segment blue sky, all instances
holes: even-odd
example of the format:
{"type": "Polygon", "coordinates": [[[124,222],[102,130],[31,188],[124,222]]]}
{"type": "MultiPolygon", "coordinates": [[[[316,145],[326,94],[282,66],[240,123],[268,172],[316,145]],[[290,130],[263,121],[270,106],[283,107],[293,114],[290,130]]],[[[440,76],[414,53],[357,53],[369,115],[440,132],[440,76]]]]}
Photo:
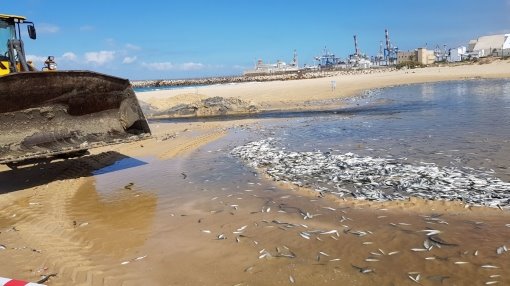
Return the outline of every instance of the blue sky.
{"type": "Polygon", "coordinates": [[[402,0],[346,1],[255,0],[251,1],[221,0],[210,1],[190,0],[183,1],[159,0],[136,1],[104,0],[71,1],[55,0],[2,0],[1,13],[24,15],[36,23],[38,38],[35,42],[25,37],[25,50],[39,66],[47,55],[55,56],[60,69],[88,69],[132,79],[189,78],[208,76],[241,74],[244,69],[251,68],[259,57],[267,62],[291,61],[293,50],[297,50],[300,64],[313,64],[313,57],[319,55],[325,46],[338,56],[345,57],[353,52],[353,35],[357,34],[361,51],[374,56],[379,51],[379,43],[384,40],[384,29],[388,27],[392,41],[403,51],[427,45],[430,49],[445,44],[449,47],[466,45],[469,40],[483,35],[510,32],[510,0],[464,1],[431,0],[425,1],[402,0]]]}

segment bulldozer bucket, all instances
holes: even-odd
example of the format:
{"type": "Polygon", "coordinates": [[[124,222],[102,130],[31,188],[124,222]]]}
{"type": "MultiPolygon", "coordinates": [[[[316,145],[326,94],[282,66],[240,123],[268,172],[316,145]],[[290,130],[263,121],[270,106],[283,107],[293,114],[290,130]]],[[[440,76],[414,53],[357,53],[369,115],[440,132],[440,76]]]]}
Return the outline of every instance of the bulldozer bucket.
{"type": "Polygon", "coordinates": [[[15,73],[0,77],[0,164],[12,164],[42,158],[46,158],[84,151],[96,147],[138,140],[150,136],[150,129],[128,80],[88,71],[56,71],[54,72],[35,72],[15,73]]]}

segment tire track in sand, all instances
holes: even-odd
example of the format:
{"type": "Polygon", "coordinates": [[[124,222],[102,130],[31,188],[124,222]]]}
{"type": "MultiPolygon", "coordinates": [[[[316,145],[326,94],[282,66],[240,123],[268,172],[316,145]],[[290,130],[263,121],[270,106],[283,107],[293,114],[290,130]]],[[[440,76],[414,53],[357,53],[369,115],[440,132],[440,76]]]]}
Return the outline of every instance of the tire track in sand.
{"type": "Polygon", "coordinates": [[[227,132],[223,130],[214,130],[216,131],[209,132],[205,134],[189,140],[178,140],[175,142],[178,146],[170,146],[169,145],[170,149],[161,153],[158,157],[161,159],[167,159],[171,158],[175,156],[183,155],[198,148],[203,146],[224,136],[227,132]],[[180,141],[183,141],[183,143],[179,144],[180,141]]]}

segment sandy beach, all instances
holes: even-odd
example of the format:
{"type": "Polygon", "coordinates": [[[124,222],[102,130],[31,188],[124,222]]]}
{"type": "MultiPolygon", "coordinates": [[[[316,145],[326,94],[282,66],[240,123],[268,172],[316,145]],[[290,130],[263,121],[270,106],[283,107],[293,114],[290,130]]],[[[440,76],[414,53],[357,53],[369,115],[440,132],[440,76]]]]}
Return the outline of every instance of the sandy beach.
{"type": "Polygon", "coordinates": [[[328,105],[327,100],[342,98],[355,95],[365,90],[406,84],[480,78],[506,78],[510,76],[510,61],[498,61],[488,64],[478,64],[410,69],[368,74],[345,75],[313,79],[267,82],[257,83],[259,82],[220,85],[145,92],[138,94],[139,100],[146,102],[161,110],[167,109],[178,104],[195,102],[198,100],[210,97],[235,97],[259,106],[261,110],[309,109],[318,106],[323,108],[328,105]],[[336,86],[333,91],[331,84],[333,80],[336,86]]]}
{"type": "MultiPolygon", "coordinates": [[[[216,165],[205,159],[190,167],[187,163],[199,149],[206,154],[235,147],[221,141],[234,137],[238,130],[249,128],[255,133],[265,127],[260,123],[279,119],[237,119],[218,121],[150,121],[153,137],[144,141],[95,149],[87,157],[22,168],[15,171],[0,165],[0,269],[3,276],[37,282],[42,275],[55,274],[46,285],[377,285],[415,285],[470,285],[496,281],[501,285],[510,284],[510,259],[497,259],[496,250],[503,245],[509,246],[510,213],[496,208],[470,207],[458,202],[412,200],[380,203],[340,199],[330,195],[318,197],[315,191],[273,181],[261,174],[246,172],[250,180],[230,183],[225,188],[219,183],[229,176],[216,180],[207,176],[216,165]],[[164,190],[145,189],[135,178],[138,166],[146,166],[150,171],[146,180],[156,181],[164,190]],[[431,230],[441,230],[440,242],[435,242],[437,254],[429,254],[423,244],[431,230]],[[97,171],[123,160],[130,164],[100,175],[97,171]],[[437,273],[419,281],[419,273],[437,273]],[[164,199],[158,199],[157,192],[170,192],[164,199]],[[448,275],[442,275],[445,269],[452,270],[448,275]]],[[[161,110],[211,97],[237,98],[257,106],[261,111],[280,110],[320,109],[338,105],[337,99],[356,95],[366,90],[416,83],[485,78],[510,78],[510,60],[491,63],[427,68],[302,80],[230,84],[137,93],[138,99],[161,110]]]]}

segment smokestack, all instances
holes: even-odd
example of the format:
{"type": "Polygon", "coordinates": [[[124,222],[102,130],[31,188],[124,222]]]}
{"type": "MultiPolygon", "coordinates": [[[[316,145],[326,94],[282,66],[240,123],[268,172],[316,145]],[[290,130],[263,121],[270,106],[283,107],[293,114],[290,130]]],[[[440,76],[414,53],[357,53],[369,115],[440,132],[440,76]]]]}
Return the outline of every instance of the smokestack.
{"type": "Polygon", "coordinates": [[[389,34],[387,29],[385,29],[385,34],[386,44],[386,48],[388,52],[389,52],[391,48],[389,34]]]}
{"type": "Polygon", "coordinates": [[[357,35],[354,35],[355,52],[355,55],[359,56],[360,53],[359,52],[357,39],[357,35]]]}

